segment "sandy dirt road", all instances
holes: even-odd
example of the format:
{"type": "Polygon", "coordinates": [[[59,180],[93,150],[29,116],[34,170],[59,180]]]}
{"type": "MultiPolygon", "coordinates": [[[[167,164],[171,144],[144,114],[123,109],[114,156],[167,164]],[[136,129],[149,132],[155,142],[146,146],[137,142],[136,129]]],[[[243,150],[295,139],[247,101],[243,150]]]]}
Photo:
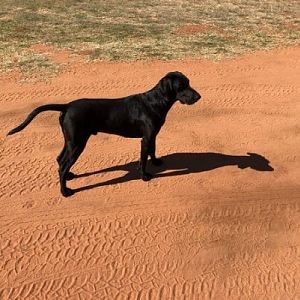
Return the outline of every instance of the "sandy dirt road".
{"type": "Polygon", "coordinates": [[[258,53],[216,63],[199,60],[164,62],[108,63],[102,62],[92,63],[70,62],[60,75],[47,83],[21,83],[19,73],[1,74],[0,105],[0,133],[1,137],[0,178],[0,299],[273,299],[300,299],[300,122],[300,47],[258,53]],[[157,168],[151,167],[151,172],[156,174],[152,181],[145,183],[137,178],[136,166],[139,155],[140,141],[102,134],[92,137],[73,171],[81,176],[68,184],[79,191],[70,198],[63,198],[59,191],[56,157],[62,147],[62,137],[58,124],[58,113],[50,112],[39,115],[25,130],[11,137],[4,137],[8,130],[19,124],[35,106],[47,103],[61,103],[81,97],[118,97],[150,89],[167,71],[180,70],[190,78],[192,86],[201,92],[203,99],[192,107],[177,103],[171,110],[157,140],[157,154],[165,159],[164,166],[157,168]]]}

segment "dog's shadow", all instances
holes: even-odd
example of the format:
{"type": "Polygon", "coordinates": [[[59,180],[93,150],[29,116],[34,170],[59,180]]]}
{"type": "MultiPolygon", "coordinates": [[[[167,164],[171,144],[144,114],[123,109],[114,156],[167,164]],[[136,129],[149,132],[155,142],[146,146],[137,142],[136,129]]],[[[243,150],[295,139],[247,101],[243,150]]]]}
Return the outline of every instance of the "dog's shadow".
{"type": "MultiPolygon", "coordinates": [[[[241,169],[250,168],[257,171],[271,171],[275,170],[269,165],[271,163],[264,157],[255,153],[247,153],[248,155],[239,156],[229,155],[218,153],[175,153],[162,157],[163,165],[156,167],[151,165],[151,162],[148,163],[148,169],[154,176],[154,178],[161,177],[178,176],[193,173],[197,173],[209,171],[218,168],[226,166],[236,166],[241,169]]],[[[74,190],[74,192],[77,192],[103,186],[127,182],[133,180],[141,179],[140,178],[138,170],[138,161],[132,162],[123,165],[115,166],[97,171],[76,175],[75,178],[79,178],[111,171],[124,171],[128,172],[124,176],[116,178],[103,182],[81,187],[74,190]]]]}

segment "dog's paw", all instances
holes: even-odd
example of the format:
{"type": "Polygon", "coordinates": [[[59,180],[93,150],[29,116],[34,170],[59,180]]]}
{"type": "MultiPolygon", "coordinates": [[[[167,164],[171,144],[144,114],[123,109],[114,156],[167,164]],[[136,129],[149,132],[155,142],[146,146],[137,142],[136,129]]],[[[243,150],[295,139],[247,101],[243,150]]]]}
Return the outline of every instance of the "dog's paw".
{"type": "Polygon", "coordinates": [[[66,177],[66,180],[71,180],[75,178],[77,176],[74,174],[75,173],[69,172],[66,177]]]}
{"type": "Polygon", "coordinates": [[[155,166],[161,166],[163,164],[163,160],[162,159],[154,158],[156,159],[151,159],[152,164],[155,166]]]}
{"type": "Polygon", "coordinates": [[[73,195],[74,193],[74,191],[73,190],[69,188],[64,188],[66,189],[61,190],[61,192],[64,197],[68,197],[73,195]]]}
{"type": "Polygon", "coordinates": [[[145,173],[141,175],[141,177],[143,181],[147,181],[151,180],[153,176],[152,175],[148,173],[145,173]]]}

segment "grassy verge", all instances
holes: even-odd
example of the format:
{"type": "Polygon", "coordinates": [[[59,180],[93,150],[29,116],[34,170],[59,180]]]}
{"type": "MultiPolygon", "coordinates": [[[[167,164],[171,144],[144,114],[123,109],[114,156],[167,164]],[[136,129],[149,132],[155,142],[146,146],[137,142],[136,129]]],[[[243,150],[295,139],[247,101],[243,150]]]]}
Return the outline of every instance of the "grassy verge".
{"type": "Polygon", "coordinates": [[[297,14],[300,10],[300,2],[296,0],[271,0],[267,1],[251,0],[205,0],[201,1],[183,0],[169,0],[165,1],[153,0],[148,1],[144,0],[127,1],[113,0],[59,0],[2,0],[0,11],[0,53],[1,59],[0,66],[1,70],[19,67],[24,71],[43,68],[52,70],[56,68],[45,56],[35,53],[28,48],[32,45],[41,43],[69,49],[75,53],[86,51],[91,59],[126,60],[139,60],[152,58],[167,59],[174,59],[188,57],[204,57],[210,59],[218,59],[260,49],[267,49],[275,47],[299,44],[300,23],[297,14]]]}

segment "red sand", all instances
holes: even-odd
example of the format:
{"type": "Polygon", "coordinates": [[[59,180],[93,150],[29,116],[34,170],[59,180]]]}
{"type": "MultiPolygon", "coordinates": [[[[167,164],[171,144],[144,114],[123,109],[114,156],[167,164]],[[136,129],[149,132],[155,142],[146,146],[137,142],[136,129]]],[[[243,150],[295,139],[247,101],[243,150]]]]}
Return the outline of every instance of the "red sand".
{"type": "Polygon", "coordinates": [[[0,123],[1,146],[0,167],[0,299],[255,299],[300,299],[300,161],[299,157],[300,141],[300,47],[262,52],[216,63],[195,60],[165,62],[107,63],[102,62],[86,64],[77,60],[69,63],[62,72],[49,83],[21,83],[19,73],[1,74],[0,123]],[[144,91],[150,88],[170,70],[180,70],[190,78],[192,86],[202,94],[202,100],[193,106],[174,105],[157,139],[157,154],[165,158],[164,168],[150,170],[161,172],[148,184],[136,178],[135,161],[139,158],[140,141],[102,134],[92,137],[73,171],[85,175],[68,183],[71,188],[84,188],[70,198],[62,198],[59,190],[56,157],[61,149],[63,140],[58,123],[58,113],[52,112],[41,114],[22,132],[10,137],[5,137],[6,132],[21,122],[36,105],[57,102],[65,102],[81,97],[116,97],[144,91]],[[246,156],[248,152],[255,153],[268,159],[274,171],[264,171],[268,165],[265,160],[246,156]],[[104,173],[98,171],[112,167],[104,173]]]}

